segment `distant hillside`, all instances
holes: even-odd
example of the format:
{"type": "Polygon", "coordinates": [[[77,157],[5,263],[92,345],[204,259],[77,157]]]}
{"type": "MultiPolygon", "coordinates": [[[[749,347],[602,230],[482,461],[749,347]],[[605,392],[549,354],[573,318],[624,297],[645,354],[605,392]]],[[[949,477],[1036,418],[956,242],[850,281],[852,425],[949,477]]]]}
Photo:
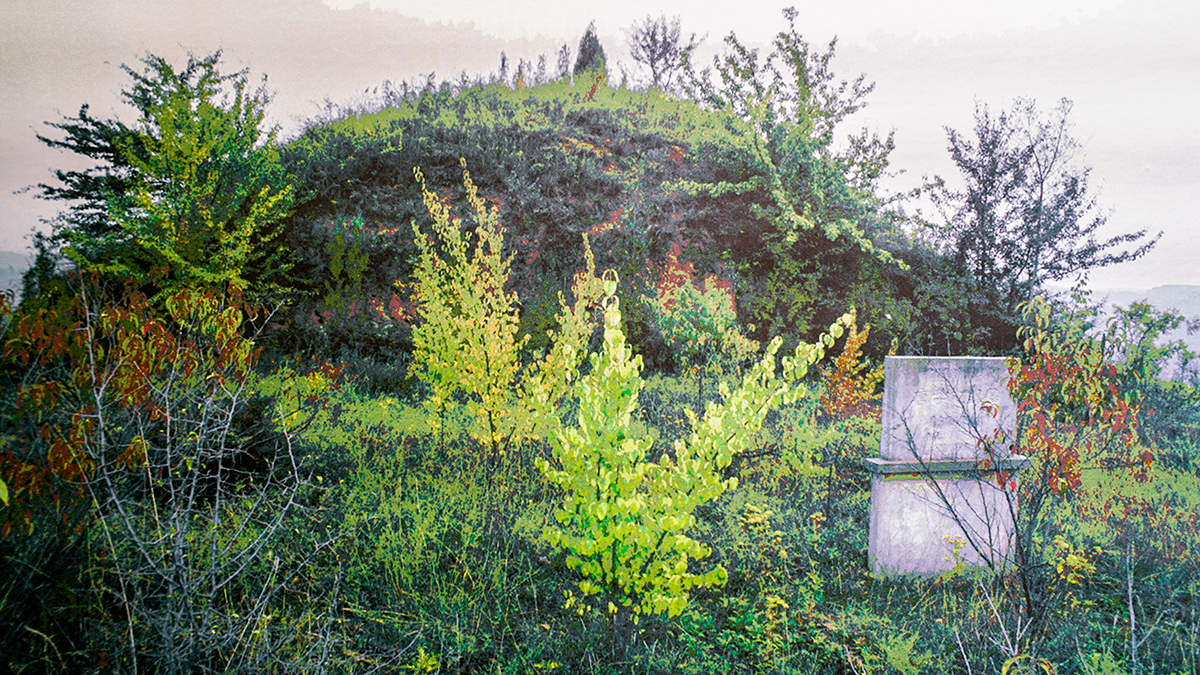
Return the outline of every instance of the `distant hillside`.
{"type": "Polygon", "coordinates": [[[0,251],[0,291],[7,290],[13,290],[19,292],[21,285],[21,276],[29,266],[31,261],[26,254],[6,251],[0,251]]]}
{"type": "Polygon", "coordinates": [[[1097,297],[1106,297],[1108,305],[1126,307],[1134,301],[1145,301],[1161,310],[1172,309],[1190,318],[1200,315],[1200,286],[1190,285],[1162,285],[1143,291],[1121,290],[1111,291],[1104,293],[1096,293],[1097,297]]]}

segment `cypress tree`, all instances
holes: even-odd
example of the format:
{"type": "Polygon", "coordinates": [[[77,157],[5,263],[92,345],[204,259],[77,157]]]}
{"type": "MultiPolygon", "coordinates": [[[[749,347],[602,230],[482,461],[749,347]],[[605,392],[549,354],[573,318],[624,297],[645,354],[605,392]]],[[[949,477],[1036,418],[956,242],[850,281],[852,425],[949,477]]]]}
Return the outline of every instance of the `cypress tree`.
{"type": "Polygon", "coordinates": [[[594,21],[592,21],[587,28],[579,43],[577,59],[574,68],[573,73],[576,77],[585,72],[598,69],[602,74],[606,74],[606,59],[605,54],[596,34],[594,21]]]}

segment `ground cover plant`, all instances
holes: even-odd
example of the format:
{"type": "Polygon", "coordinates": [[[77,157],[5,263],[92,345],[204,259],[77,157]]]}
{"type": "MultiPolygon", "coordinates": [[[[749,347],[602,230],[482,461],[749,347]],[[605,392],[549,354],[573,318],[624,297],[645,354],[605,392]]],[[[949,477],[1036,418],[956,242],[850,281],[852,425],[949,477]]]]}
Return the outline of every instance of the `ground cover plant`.
{"type": "MultiPolygon", "coordinates": [[[[0,302],[0,560],[0,658],[9,672],[684,673],[1196,673],[1200,668],[1197,394],[1184,345],[1161,340],[1183,317],[1136,304],[1105,319],[1082,297],[1044,300],[1026,285],[1000,299],[982,293],[971,270],[987,252],[926,245],[876,184],[892,142],[864,133],[838,147],[834,133],[870,92],[863,79],[844,83],[797,32],[795,11],[765,60],[733,38],[708,73],[686,59],[660,58],[647,88],[611,85],[606,54],[590,30],[573,72],[567,49],[556,76],[524,64],[486,80],[391,90],[377,106],[332,113],[284,143],[261,127],[265,93],[247,87],[247,74],[221,75],[219,55],[190,59],[179,72],[155,56],[129,72],[136,124],[79,115],[52,126],[67,137],[46,141],[100,162],[93,170],[62,173],[46,194],[69,207],[29,276],[21,303],[0,302]],[[1009,559],[923,578],[874,576],[867,565],[869,482],[860,460],[878,452],[883,355],[986,352],[1008,354],[1019,427],[988,442],[1011,444],[1034,462],[1011,494],[1019,506],[1017,545],[1009,559]],[[196,182],[197,165],[221,175],[196,182]]],[[[1006,252],[1026,233],[1071,223],[1018,222],[1021,209],[1008,204],[1006,252]]],[[[1045,148],[1004,148],[1006,177],[1024,186],[1021,163],[1045,148]]],[[[659,53],[681,32],[665,20],[641,23],[659,53]]],[[[947,240],[985,226],[958,209],[947,240]]],[[[983,113],[978,138],[1009,128],[983,113]]],[[[952,136],[964,161],[986,150],[952,136]]],[[[1099,247],[1090,264],[1133,255],[1099,247]]]]}

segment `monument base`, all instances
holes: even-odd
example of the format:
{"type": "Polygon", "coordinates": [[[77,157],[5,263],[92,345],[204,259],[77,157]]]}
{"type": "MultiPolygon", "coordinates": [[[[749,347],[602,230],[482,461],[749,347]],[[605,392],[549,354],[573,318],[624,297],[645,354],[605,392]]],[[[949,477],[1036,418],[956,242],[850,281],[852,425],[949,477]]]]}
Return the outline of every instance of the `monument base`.
{"type": "Polygon", "coordinates": [[[978,463],[969,461],[948,461],[929,463],[890,461],[871,458],[863,462],[872,473],[869,540],[869,563],[873,573],[887,575],[910,574],[929,575],[951,570],[958,561],[974,565],[991,563],[1003,565],[1013,546],[1013,515],[1017,510],[1018,470],[1030,466],[1028,458],[1016,455],[1000,461],[988,470],[980,472],[978,463]]]}

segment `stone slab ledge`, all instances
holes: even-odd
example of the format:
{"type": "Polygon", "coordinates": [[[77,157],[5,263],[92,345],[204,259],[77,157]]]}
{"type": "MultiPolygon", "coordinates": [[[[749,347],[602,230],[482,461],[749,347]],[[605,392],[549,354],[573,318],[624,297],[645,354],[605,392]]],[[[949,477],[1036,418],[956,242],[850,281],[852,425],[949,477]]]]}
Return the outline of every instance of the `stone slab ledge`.
{"type": "Polygon", "coordinates": [[[1033,462],[1025,455],[1011,455],[1002,459],[988,460],[889,460],[881,458],[867,458],[862,461],[863,466],[872,474],[890,476],[908,474],[924,476],[981,475],[990,474],[999,471],[1013,471],[1031,468],[1033,462]]]}

